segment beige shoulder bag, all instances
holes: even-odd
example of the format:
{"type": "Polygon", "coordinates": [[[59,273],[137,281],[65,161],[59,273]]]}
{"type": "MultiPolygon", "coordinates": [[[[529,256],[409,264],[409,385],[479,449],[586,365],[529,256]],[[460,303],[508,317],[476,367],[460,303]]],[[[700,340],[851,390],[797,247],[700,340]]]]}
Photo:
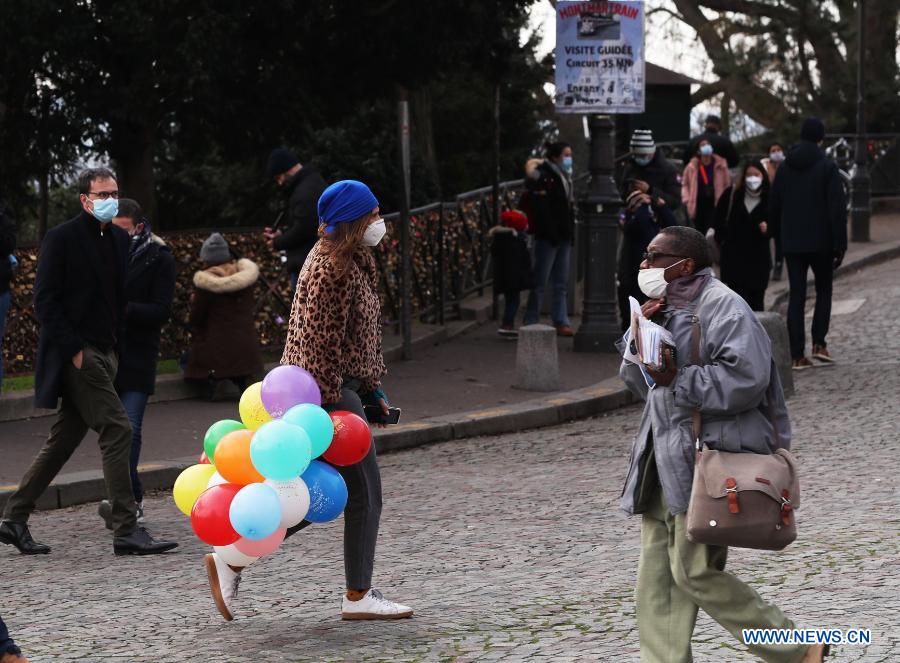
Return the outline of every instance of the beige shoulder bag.
{"type": "MultiPolygon", "coordinates": [[[[693,416],[693,435],[696,447],[693,483],[686,519],[687,536],[692,542],[712,545],[773,550],[782,550],[798,536],[793,510],[799,507],[800,494],[796,460],[790,452],[779,448],[773,454],[737,453],[703,449],[701,440],[702,418],[698,409],[693,416]]],[[[694,315],[692,330],[692,362],[700,366],[700,320],[694,315]]],[[[769,419],[772,423],[777,446],[779,440],[773,405],[773,393],[770,385],[766,395],[769,419]]]]}

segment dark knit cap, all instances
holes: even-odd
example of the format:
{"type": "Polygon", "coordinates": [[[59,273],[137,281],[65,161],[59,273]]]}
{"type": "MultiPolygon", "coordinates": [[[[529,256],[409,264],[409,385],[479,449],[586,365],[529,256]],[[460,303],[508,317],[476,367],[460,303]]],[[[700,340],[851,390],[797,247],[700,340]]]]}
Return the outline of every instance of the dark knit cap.
{"type": "Polygon", "coordinates": [[[228,262],[232,259],[228,244],[224,237],[220,233],[214,232],[203,242],[200,253],[200,257],[203,262],[212,265],[216,265],[228,262]]]}
{"type": "Polygon", "coordinates": [[[809,117],[804,120],[800,134],[801,139],[817,143],[823,140],[825,136],[825,128],[824,124],[819,118],[813,117],[809,117]]]}
{"type": "Polygon", "coordinates": [[[291,151],[285,148],[276,148],[271,153],[268,160],[267,169],[267,173],[271,178],[286,172],[299,163],[298,157],[291,151]]]}

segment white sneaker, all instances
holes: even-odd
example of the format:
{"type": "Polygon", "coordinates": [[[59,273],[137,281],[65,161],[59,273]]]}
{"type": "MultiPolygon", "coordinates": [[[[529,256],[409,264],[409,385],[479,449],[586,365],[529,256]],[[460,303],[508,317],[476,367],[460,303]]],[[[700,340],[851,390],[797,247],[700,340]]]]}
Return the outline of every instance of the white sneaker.
{"type": "Polygon", "coordinates": [[[219,611],[226,621],[233,621],[232,605],[236,599],[241,578],[241,574],[233,570],[213,552],[204,556],[204,560],[212,595],[219,611]]]}
{"type": "Polygon", "coordinates": [[[371,588],[363,598],[357,601],[351,601],[344,595],[342,602],[342,620],[375,620],[408,618],[412,616],[413,611],[410,607],[390,601],[384,598],[380,591],[371,588]]]}

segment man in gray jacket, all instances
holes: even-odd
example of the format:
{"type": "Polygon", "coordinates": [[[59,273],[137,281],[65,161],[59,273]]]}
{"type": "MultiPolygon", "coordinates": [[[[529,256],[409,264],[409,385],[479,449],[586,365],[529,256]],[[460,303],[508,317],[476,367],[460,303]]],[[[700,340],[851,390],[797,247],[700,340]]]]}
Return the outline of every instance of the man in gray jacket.
{"type": "MultiPolygon", "coordinates": [[[[698,408],[702,416],[702,442],[712,448],[733,452],[773,453],[778,438],[783,447],[789,448],[791,432],[781,384],[772,360],[770,339],[745,301],[713,276],[705,237],[693,228],[675,226],[663,229],[649,244],[639,281],[649,299],[641,312],[670,331],[676,347],[664,351],[664,365],[658,373],[624,360],[619,374],[633,392],[646,401],[621,499],[621,507],[629,514],[642,514],[641,549],[636,592],[636,603],[642,661],[691,661],[691,637],[699,607],[740,640],[744,628],[794,629],[794,624],[776,607],[766,603],[754,590],[724,570],[728,548],[692,543],[686,537],[685,518],[692,486],[695,448],[691,433],[692,413],[698,408]],[[700,366],[691,361],[691,332],[695,318],[701,329],[700,366]],[[777,435],[767,414],[766,393],[771,385],[777,435]]],[[[822,660],[822,645],[751,645],[749,651],[766,661],[790,663],[822,660]]],[[[627,337],[619,345],[624,350],[627,337]]]]}

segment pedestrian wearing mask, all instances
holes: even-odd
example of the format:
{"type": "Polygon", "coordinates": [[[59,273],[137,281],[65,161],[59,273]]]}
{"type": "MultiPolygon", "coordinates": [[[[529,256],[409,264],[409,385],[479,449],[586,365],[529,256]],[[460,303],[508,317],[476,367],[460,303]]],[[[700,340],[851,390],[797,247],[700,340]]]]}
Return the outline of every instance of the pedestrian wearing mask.
{"type": "MultiPolygon", "coordinates": [[[[311,373],[320,389],[325,410],[348,410],[365,419],[363,403],[377,405],[387,414],[387,399],[380,383],[386,372],[383,356],[378,267],[371,250],[385,236],[385,223],[380,214],[378,201],[365,183],[347,179],[328,186],[319,201],[320,235],[301,272],[293,303],[282,365],[298,365],[311,373]]],[[[354,465],[336,468],[344,478],[350,495],[344,514],[344,553],[346,589],[341,608],[342,619],[394,619],[410,617],[413,611],[409,607],[387,600],[372,584],[375,550],[382,506],[381,482],[374,441],[366,458],[354,465]]],[[[214,552],[205,559],[210,585],[218,609],[227,621],[233,618],[237,588],[243,568],[229,566],[214,552]]],[[[305,521],[287,530],[289,536],[311,524],[305,521]]]]}
{"type": "Polygon", "coordinates": [[[638,278],[641,262],[649,244],[661,229],[677,225],[677,221],[671,210],[658,199],[654,201],[649,194],[643,192],[637,182],[633,181],[628,185],[631,190],[626,199],[625,211],[620,223],[623,234],[619,256],[617,277],[620,318],[623,330],[630,326],[630,308],[629,297],[634,297],[641,304],[647,299],[639,287],[638,278]]]}
{"type": "Polygon", "coordinates": [[[715,212],[715,207],[723,193],[730,186],[730,177],[725,159],[713,153],[713,147],[707,139],[701,139],[698,144],[697,152],[685,168],[682,179],[682,200],[687,209],[688,217],[695,228],[705,235],[712,226],[715,212]]]}
{"type": "MultiPolygon", "coordinates": [[[[132,488],[136,505],[138,523],[144,523],[143,489],[138,471],[142,442],[143,419],[149,397],[154,393],[162,327],[170,317],[176,278],[175,261],[168,247],[162,239],[152,233],[149,220],[144,218],[139,204],[131,199],[121,198],[118,212],[112,223],[126,231],[131,239],[127,272],[125,278],[125,329],[115,386],[132,426],[132,442],[130,460],[132,488]]],[[[110,527],[111,521],[111,503],[104,499],[99,506],[99,512],[110,527]]]]}
{"type": "Polygon", "coordinates": [[[724,192],[717,205],[714,226],[716,241],[720,247],[721,280],[742,297],[754,311],[765,311],[764,299],[769,277],[771,262],[769,247],[768,201],[769,185],[763,166],[760,162],[750,162],[744,166],[734,186],[724,192]]]}
{"type": "Polygon", "coordinates": [[[681,189],[678,179],[678,171],[655,145],[651,131],[647,129],[638,129],[633,132],[630,144],[632,158],[625,166],[623,173],[621,191],[623,198],[631,194],[633,182],[641,192],[650,196],[655,206],[659,206],[661,200],[673,213],[681,206],[681,189]]]}
{"type": "Polygon", "coordinates": [[[60,409],[47,440],[7,502],[0,526],[0,543],[12,544],[23,554],[48,554],[51,547],[34,541],[26,524],[40,497],[82,441],[89,428],[98,433],[106,491],[111,504],[110,522],[114,534],[113,548],[116,555],[162,553],[178,546],[175,542],[156,541],[136,520],[137,512],[130,477],[129,459],[132,445],[131,424],[113,385],[119,361],[118,350],[124,331],[126,299],[124,285],[129,253],[128,233],[110,223],[118,212],[118,187],[115,175],[104,167],[83,171],[77,179],[81,212],[76,217],[51,229],[42,241],[34,288],[34,309],[41,326],[35,375],[35,406],[60,409]]]}
{"type": "MultiPolygon", "coordinates": [[[[775,175],[778,169],[785,159],[785,153],[782,145],[778,143],[772,143],[769,147],[767,152],[768,156],[761,161],[765,169],[770,186],[774,181],[775,175]]],[[[783,272],[783,255],[780,234],[777,233],[772,236],[775,250],[775,260],[772,272],[771,280],[776,281],[781,280],[783,272]]]]}
{"type": "MultiPolygon", "coordinates": [[[[729,548],[692,542],[687,536],[686,515],[692,491],[695,457],[692,421],[698,411],[701,416],[703,443],[714,449],[766,455],[790,446],[791,430],[778,371],[773,362],[769,335],[743,300],[713,276],[705,237],[694,229],[678,226],[663,229],[651,242],[638,280],[649,299],[642,307],[642,315],[665,327],[672,335],[675,347],[664,349],[662,365],[657,371],[623,360],[619,375],[635,395],[646,402],[634,442],[620,507],[630,515],[641,514],[641,546],[635,595],[641,661],[692,661],[692,635],[700,608],[741,642],[743,629],[793,629],[797,627],[778,607],[765,601],[753,588],[725,570],[729,548]],[[699,325],[699,361],[692,360],[695,325],[699,325]]],[[[827,652],[825,645],[781,644],[747,644],[750,654],[770,663],[820,663],[827,652]]],[[[627,337],[617,344],[621,353],[626,349],[627,337]]]]}
{"type": "Polygon", "coordinates": [[[524,321],[525,325],[536,324],[539,320],[545,286],[549,278],[553,297],[551,312],[552,321],[559,336],[574,336],[568,316],[567,296],[571,250],[574,236],[574,187],[572,179],[572,147],[564,142],[555,142],[547,147],[545,160],[535,168],[531,177],[526,180],[526,186],[531,195],[531,230],[535,240],[535,286],[529,294],[524,321]]]}

